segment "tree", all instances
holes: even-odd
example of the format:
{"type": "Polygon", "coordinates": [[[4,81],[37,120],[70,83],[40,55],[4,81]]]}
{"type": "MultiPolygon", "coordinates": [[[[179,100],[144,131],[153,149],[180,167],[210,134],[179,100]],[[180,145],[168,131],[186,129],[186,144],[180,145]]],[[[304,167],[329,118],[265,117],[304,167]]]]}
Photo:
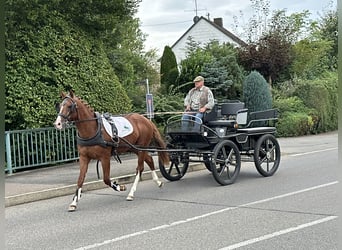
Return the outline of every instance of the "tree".
{"type": "MultiPolygon", "coordinates": [[[[48,2],[41,0],[21,0],[15,1],[7,0],[5,13],[6,65],[6,77],[5,81],[6,103],[5,125],[6,129],[17,129],[50,126],[56,115],[54,105],[58,101],[59,91],[73,88],[79,96],[90,104],[96,110],[100,112],[125,113],[131,110],[131,102],[109,62],[107,54],[108,45],[106,40],[98,39],[106,36],[96,36],[96,28],[100,29],[102,34],[109,30],[112,23],[107,27],[105,19],[110,18],[111,14],[100,16],[101,12],[96,12],[97,8],[93,6],[93,19],[90,13],[86,15],[89,20],[100,19],[88,26],[93,28],[87,29],[86,21],[79,21],[72,19],[74,11],[82,13],[82,1],[73,1],[69,4],[77,3],[74,7],[66,8],[61,0],[53,0],[48,2]]],[[[93,1],[94,5],[101,6],[102,1],[93,1]]],[[[91,12],[91,8],[85,8],[84,13],[91,12]]],[[[107,1],[106,4],[115,3],[120,1],[107,1]]],[[[116,42],[124,41],[118,36],[116,42]]],[[[119,3],[127,2],[123,0],[119,3]]]]}
{"type": "Polygon", "coordinates": [[[167,94],[169,91],[170,86],[175,85],[177,79],[179,74],[175,55],[172,50],[170,46],[165,46],[161,60],[160,72],[161,92],[167,94]]]}
{"type": "Polygon", "coordinates": [[[331,70],[333,70],[337,69],[337,65],[338,45],[338,21],[337,10],[333,10],[326,12],[318,24],[317,30],[316,30],[321,40],[329,41],[331,42],[331,46],[327,53],[329,59],[328,61],[328,65],[331,70]]]}
{"type": "Polygon", "coordinates": [[[249,112],[260,111],[266,110],[272,108],[272,98],[270,90],[268,85],[266,81],[260,73],[256,71],[252,71],[245,79],[243,83],[243,100],[247,109],[248,107],[249,112]]]}
{"type": "Polygon", "coordinates": [[[187,56],[180,64],[180,75],[177,81],[179,86],[184,86],[179,90],[184,93],[194,86],[192,84],[193,78],[197,75],[202,75],[205,79],[206,85],[212,88],[217,99],[237,99],[240,95],[242,83],[244,76],[244,69],[238,64],[237,57],[237,50],[233,45],[226,43],[221,44],[217,41],[212,41],[206,44],[201,47],[197,44],[193,43],[189,40],[189,46],[187,52],[187,56]]]}
{"type": "Polygon", "coordinates": [[[295,44],[292,50],[294,59],[290,67],[290,71],[292,75],[304,79],[313,79],[320,76],[326,71],[331,69],[330,66],[332,66],[331,57],[328,56],[332,46],[332,42],[325,40],[319,40],[303,39],[295,44]]]}
{"type": "Polygon", "coordinates": [[[288,68],[292,61],[291,52],[291,44],[286,41],[280,36],[277,34],[273,34],[268,36],[263,37],[259,42],[255,44],[251,44],[246,47],[240,49],[239,54],[239,59],[241,64],[249,71],[256,70],[262,74],[268,81],[271,87],[273,82],[277,79],[284,70],[288,68]]]}
{"type": "Polygon", "coordinates": [[[309,25],[307,19],[309,12],[305,11],[287,16],[285,10],[284,10],[274,12],[274,13],[263,35],[258,41],[250,43],[247,47],[241,48],[239,52],[239,58],[241,63],[245,68],[247,70],[256,70],[262,74],[269,83],[270,86],[280,78],[282,80],[286,80],[291,77],[289,69],[293,59],[292,46],[300,37],[300,35],[307,33],[309,25]]]}

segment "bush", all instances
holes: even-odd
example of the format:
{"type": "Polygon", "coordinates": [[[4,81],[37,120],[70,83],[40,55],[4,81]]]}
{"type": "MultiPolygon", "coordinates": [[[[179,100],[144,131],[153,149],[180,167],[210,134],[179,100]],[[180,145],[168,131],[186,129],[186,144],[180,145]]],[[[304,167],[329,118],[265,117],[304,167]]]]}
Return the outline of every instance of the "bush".
{"type": "Polygon", "coordinates": [[[280,136],[284,137],[291,136],[299,136],[309,134],[311,134],[315,125],[315,122],[312,116],[302,112],[285,112],[279,120],[276,126],[277,128],[277,135],[280,136]]]}
{"type": "Polygon", "coordinates": [[[73,88],[76,94],[89,103],[95,110],[100,112],[123,113],[131,111],[131,103],[125,91],[112,68],[105,52],[103,44],[99,41],[88,37],[82,30],[72,26],[57,14],[52,13],[43,20],[51,25],[36,27],[25,23],[8,25],[9,30],[6,34],[6,70],[5,89],[6,99],[5,126],[6,130],[46,127],[51,126],[56,117],[55,103],[60,102],[59,93],[73,88]]]}
{"type": "Polygon", "coordinates": [[[266,110],[272,108],[272,98],[270,90],[268,85],[266,81],[261,74],[256,71],[252,71],[245,79],[243,85],[243,101],[245,102],[245,106],[248,108],[249,112],[260,111],[266,110]]]}
{"type": "Polygon", "coordinates": [[[318,124],[315,133],[330,131],[337,129],[338,125],[338,118],[337,109],[338,105],[337,88],[337,78],[336,74],[330,74],[326,76],[321,78],[314,81],[303,81],[299,82],[298,86],[294,94],[300,98],[303,101],[304,105],[310,109],[314,109],[318,117],[318,124]]]}

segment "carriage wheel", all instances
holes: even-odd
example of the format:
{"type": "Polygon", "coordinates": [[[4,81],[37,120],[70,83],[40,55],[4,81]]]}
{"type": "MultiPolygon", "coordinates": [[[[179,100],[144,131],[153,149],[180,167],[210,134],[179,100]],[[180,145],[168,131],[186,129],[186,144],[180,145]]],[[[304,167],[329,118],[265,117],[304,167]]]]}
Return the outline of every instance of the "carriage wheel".
{"type": "Polygon", "coordinates": [[[272,176],[277,170],[279,166],[280,160],[280,147],[276,138],[271,134],[265,134],[258,139],[254,150],[254,163],[257,170],[261,175],[265,177],[272,176]]]}
{"type": "Polygon", "coordinates": [[[170,164],[166,167],[163,163],[159,162],[159,167],[160,171],[164,178],[165,178],[170,181],[175,181],[179,180],[184,176],[187,171],[189,164],[189,155],[186,153],[180,152],[182,153],[170,153],[170,164]]]}
{"type": "Polygon", "coordinates": [[[214,177],[217,182],[222,185],[228,185],[234,183],[240,171],[241,162],[241,158],[239,150],[235,143],[231,141],[225,140],[215,146],[211,164],[212,164],[211,169],[214,177]]]}

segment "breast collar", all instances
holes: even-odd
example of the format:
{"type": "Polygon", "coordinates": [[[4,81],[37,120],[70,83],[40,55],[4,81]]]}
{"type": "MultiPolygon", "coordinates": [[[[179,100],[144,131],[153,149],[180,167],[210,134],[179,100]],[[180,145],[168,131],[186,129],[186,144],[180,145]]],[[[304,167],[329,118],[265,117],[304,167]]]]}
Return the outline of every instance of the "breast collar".
{"type": "Polygon", "coordinates": [[[98,128],[96,133],[94,137],[88,138],[84,138],[80,137],[78,133],[76,138],[77,140],[77,144],[81,146],[90,146],[99,145],[103,147],[111,146],[115,146],[117,145],[112,142],[106,141],[103,139],[102,132],[102,126],[103,126],[101,117],[99,113],[97,111],[96,114],[97,126],[98,128]]]}

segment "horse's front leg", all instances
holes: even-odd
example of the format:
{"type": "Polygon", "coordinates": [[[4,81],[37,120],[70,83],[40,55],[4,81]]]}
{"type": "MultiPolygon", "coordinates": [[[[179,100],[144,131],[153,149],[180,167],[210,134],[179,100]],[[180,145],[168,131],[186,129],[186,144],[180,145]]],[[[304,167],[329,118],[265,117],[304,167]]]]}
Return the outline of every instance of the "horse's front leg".
{"type": "Polygon", "coordinates": [[[116,191],[121,192],[119,191],[124,191],[126,190],[126,186],[124,185],[120,185],[115,182],[111,182],[110,177],[110,157],[103,159],[101,159],[101,163],[103,172],[103,180],[105,184],[112,188],[116,191]]]}
{"type": "Polygon", "coordinates": [[[73,197],[72,202],[69,206],[68,211],[70,211],[71,212],[76,210],[79,199],[80,201],[81,196],[82,188],[86,175],[88,169],[88,165],[90,161],[90,159],[89,158],[84,156],[80,156],[80,173],[78,178],[77,187],[76,191],[73,197]]]}

